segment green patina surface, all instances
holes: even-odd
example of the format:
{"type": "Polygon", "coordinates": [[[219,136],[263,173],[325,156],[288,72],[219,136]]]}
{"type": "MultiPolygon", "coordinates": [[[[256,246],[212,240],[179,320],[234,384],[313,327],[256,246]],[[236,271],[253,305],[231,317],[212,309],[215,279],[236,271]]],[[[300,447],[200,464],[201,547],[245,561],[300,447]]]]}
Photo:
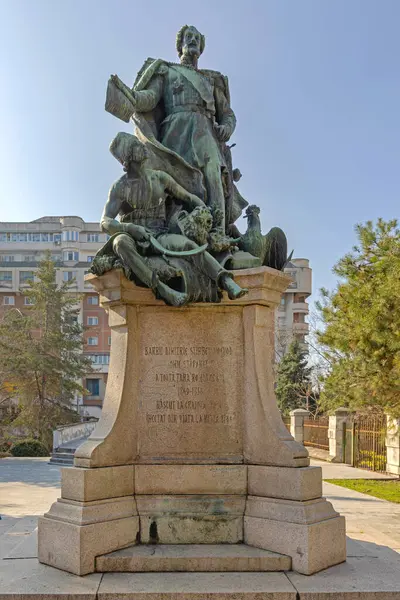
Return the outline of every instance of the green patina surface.
{"type": "Polygon", "coordinates": [[[232,300],[246,293],[234,280],[234,269],[266,265],[282,270],[287,258],[286,237],[280,228],[273,228],[265,237],[261,232],[258,208],[253,205],[247,209],[248,229],[243,236],[234,223],[248,203],[240,194],[236,186],[241,176],[239,169],[233,169],[230,140],[236,125],[236,117],[231,107],[228,79],[218,71],[198,69],[198,60],[204,49],[206,39],[195,27],[184,25],[177,34],[176,47],[180,62],[173,63],[160,59],[147,59],[139,72],[132,90],[115,75],[111,76],[107,87],[106,111],[127,122],[132,120],[136,128],[136,136],[120,132],[111,143],[110,150],[126,171],[111,188],[101,221],[102,229],[112,237],[97,255],[92,266],[92,272],[99,275],[111,268],[123,266],[126,275],[137,283],[149,287],[168,304],[179,306],[195,301],[216,302],[224,289],[232,300]]]}

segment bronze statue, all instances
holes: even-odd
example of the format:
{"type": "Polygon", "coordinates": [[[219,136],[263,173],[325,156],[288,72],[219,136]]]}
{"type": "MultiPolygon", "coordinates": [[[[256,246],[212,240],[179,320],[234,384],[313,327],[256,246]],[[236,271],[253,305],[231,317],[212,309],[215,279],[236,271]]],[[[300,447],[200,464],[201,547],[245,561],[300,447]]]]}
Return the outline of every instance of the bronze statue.
{"type": "MultiPolygon", "coordinates": [[[[190,227],[193,238],[201,234],[205,243],[212,226],[212,219],[202,200],[187,191],[165,172],[146,168],[145,164],[148,154],[146,148],[135,136],[120,132],[111,143],[110,150],[123,166],[126,173],[113,184],[101,220],[102,229],[112,236],[96,256],[91,270],[100,274],[111,257],[117,258],[137,282],[152,288],[168,305],[182,306],[194,297],[207,300],[207,286],[201,286],[206,277],[217,287],[227,292],[230,299],[237,299],[247,292],[234,282],[232,273],[223,268],[217,260],[206,251],[207,243],[201,246],[181,232],[190,227]],[[192,209],[197,209],[198,225],[196,229],[196,219],[188,224],[187,218],[192,209]],[[173,263],[174,258],[190,262],[186,269],[173,263]],[[162,269],[162,260],[167,261],[168,269],[162,269]],[[159,261],[154,262],[154,257],[161,259],[161,269],[159,261]],[[186,209],[181,217],[182,206],[186,209]],[[121,221],[115,220],[118,214],[121,221]]],[[[214,293],[213,301],[217,300],[214,293]]]]}
{"type": "Polygon", "coordinates": [[[114,74],[107,83],[106,111],[127,122],[134,121],[137,136],[119,132],[110,147],[111,152],[122,164],[126,172],[112,187],[102,216],[101,227],[112,236],[95,257],[91,270],[98,275],[111,268],[122,267],[127,276],[140,285],[148,286],[169,305],[181,306],[189,302],[218,302],[224,289],[233,300],[248,292],[235,283],[231,270],[265,265],[282,268],[287,254],[286,238],[281,230],[273,229],[274,235],[262,236],[257,213],[250,219],[248,231],[243,236],[234,223],[248,204],[235,187],[241,176],[240,170],[232,166],[231,146],[227,144],[235,128],[236,118],[230,105],[228,79],[218,71],[199,70],[198,61],[205,47],[205,38],[195,27],[186,25],[178,31],[176,42],[180,63],[173,63],[160,59],[147,59],[139,72],[133,87],[129,88],[114,74]]]}
{"type": "Polygon", "coordinates": [[[198,60],[205,47],[205,38],[195,27],[185,25],[178,31],[176,43],[180,64],[170,63],[160,59],[147,59],[139,72],[132,90],[123,84],[117,76],[112,76],[109,85],[106,109],[125,121],[132,117],[144,141],[157,145],[159,151],[175,154],[201,174],[202,188],[197,188],[197,193],[218,217],[218,224],[223,233],[229,231],[229,227],[240,215],[247,203],[238,193],[234,184],[230,149],[226,144],[236,127],[236,118],[230,106],[228,79],[219,72],[198,69],[198,60]]]}

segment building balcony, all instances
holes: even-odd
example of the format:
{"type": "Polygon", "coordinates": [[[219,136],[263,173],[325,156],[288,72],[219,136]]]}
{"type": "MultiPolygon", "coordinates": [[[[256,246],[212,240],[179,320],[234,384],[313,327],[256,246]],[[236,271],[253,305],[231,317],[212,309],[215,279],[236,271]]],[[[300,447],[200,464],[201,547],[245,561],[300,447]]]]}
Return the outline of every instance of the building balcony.
{"type": "Polygon", "coordinates": [[[309,324],[305,322],[293,322],[293,332],[296,334],[302,334],[307,335],[309,332],[309,324]]]}
{"type": "Polygon", "coordinates": [[[103,399],[98,396],[85,396],[83,400],[83,406],[99,406],[101,407],[103,403],[103,399]]]}
{"type": "Polygon", "coordinates": [[[296,312],[308,314],[309,312],[309,305],[305,302],[293,302],[292,307],[293,312],[296,312]]]}

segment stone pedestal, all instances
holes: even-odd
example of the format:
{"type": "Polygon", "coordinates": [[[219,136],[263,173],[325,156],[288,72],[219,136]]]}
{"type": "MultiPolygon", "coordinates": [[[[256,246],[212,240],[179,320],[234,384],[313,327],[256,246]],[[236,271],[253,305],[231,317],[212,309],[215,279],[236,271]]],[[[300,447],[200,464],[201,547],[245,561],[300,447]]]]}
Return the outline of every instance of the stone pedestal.
{"type": "Polygon", "coordinates": [[[307,410],[303,409],[296,409],[290,412],[290,417],[291,421],[290,424],[290,428],[291,434],[296,441],[303,444],[304,440],[304,420],[310,416],[310,414],[307,410]]]}
{"type": "Polygon", "coordinates": [[[387,434],[386,438],[387,458],[386,471],[394,475],[400,476],[400,419],[391,417],[387,414],[387,434]]]}
{"type": "Polygon", "coordinates": [[[108,310],[112,336],[112,349],[106,396],[100,421],[89,439],[76,451],[74,468],[64,471],[61,498],[39,522],[39,561],[79,574],[95,571],[95,558],[133,544],[235,544],[245,541],[248,545],[290,556],[294,568],[304,573],[310,573],[345,560],[344,521],[321,496],[321,469],[309,467],[308,452],[288,432],[281,419],[275,400],[273,376],[274,338],[274,310],[290,279],[276,270],[263,267],[236,272],[236,280],[250,291],[248,295],[233,302],[223,297],[221,304],[197,304],[178,309],[169,307],[154,298],[152,292],[127,281],[121,271],[112,271],[101,277],[86,277],[100,293],[102,305],[108,310]],[[327,542],[332,535],[336,543],[327,542]]]}
{"type": "Polygon", "coordinates": [[[344,449],[344,440],[346,423],[351,411],[346,408],[339,408],[335,410],[334,414],[329,417],[329,427],[328,431],[329,445],[329,460],[332,462],[336,462],[340,463],[345,462],[344,449]]]}

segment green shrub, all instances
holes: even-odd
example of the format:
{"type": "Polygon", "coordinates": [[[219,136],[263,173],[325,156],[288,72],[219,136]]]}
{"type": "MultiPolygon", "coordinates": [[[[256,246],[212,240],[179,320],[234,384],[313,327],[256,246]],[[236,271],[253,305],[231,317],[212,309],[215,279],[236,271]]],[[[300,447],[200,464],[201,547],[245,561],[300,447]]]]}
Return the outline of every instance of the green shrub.
{"type": "Polygon", "coordinates": [[[39,441],[34,439],[26,439],[16,443],[12,445],[10,452],[11,452],[12,456],[19,457],[44,457],[49,456],[49,453],[45,446],[39,441]]]}

